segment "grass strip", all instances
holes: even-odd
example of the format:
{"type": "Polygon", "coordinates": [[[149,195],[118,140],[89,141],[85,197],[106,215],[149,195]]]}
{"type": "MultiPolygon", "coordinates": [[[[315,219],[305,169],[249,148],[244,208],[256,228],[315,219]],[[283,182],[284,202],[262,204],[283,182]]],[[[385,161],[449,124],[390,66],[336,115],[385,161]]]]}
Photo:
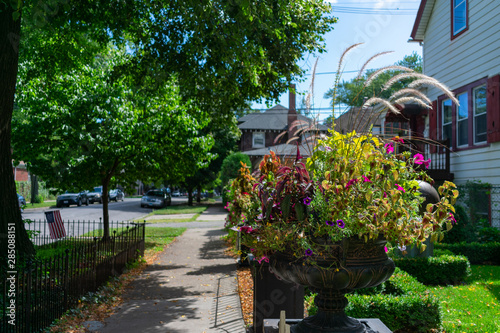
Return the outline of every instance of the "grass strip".
{"type": "Polygon", "coordinates": [[[26,203],[28,204],[23,208],[26,210],[40,208],[45,208],[49,207],[52,208],[56,208],[56,202],[54,201],[47,201],[49,202],[38,203],[34,203],[34,204],[30,203],[26,203]]]}
{"type": "Polygon", "coordinates": [[[170,206],[166,208],[155,210],[148,215],[148,216],[157,215],[164,215],[185,214],[198,214],[198,215],[204,212],[208,207],[209,206],[196,206],[180,205],[178,206],[170,206]]]}

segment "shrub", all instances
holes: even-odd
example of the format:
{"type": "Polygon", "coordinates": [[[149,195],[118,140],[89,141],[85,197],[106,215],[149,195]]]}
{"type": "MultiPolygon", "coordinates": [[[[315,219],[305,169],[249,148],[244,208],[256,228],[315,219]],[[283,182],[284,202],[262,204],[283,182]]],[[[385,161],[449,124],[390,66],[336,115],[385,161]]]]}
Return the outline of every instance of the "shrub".
{"type": "Polygon", "coordinates": [[[496,242],[486,243],[482,244],[477,242],[469,243],[462,242],[457,244],[435,244],[435,249],[447,250],[452,252],[457,255],[462,255],[467,257],[471,264],[500,264],[500,242],[496,242]]]}
{"type": "Polygon", "coordinates": [[[500,230],[494,227],[484,227],[479,229],[479,242],[483,243],[492,242],[500,242],[500,230]]]}
{"type": "Polygon", "coordinates": [[[410,294],[398,296],[390,295],[382,295],[353,295],[349,297],[349,303],[346,309],[347,315],[357,318],[378,318],[392,331],[401,330],[411,332],[428,332],[441,326],[441,321],[439,301],[436,297],[429,294],[410,294]]]}
{"type": "Polygon", "coordinates": [[[40,194],[36,195],[33,201],[33,203],[43,203],[44,201],[44,196],[40,194]]]}
{"type": "Polygon", "coordinates": [[[444,234],[443,243],[458,243],[463,241],[470,242],[477,241],[476,230],[477,232],[475,225],[471,221],[465,208],[460,205],[456,205],[455,208],[456,212],[455,212],[454,216],[457,221],[457,223],[453,225],[453,228],[444,234]]]}
{"type": "Polygon", "coordinates": [[[250,169],[252,165],[249,156],[240,152],[237,152],[227,156],[223,161],[221,168],[221,174],[220,178],[221,180],[222,186],[226,186],[229,182],[229,180],[237,177],[241,166],[241,162],[245,163],[250,169]]]}
{"type": "Polygon", "coordinates": [[[453,255],[442,255],[442,256],[423,258],[395,258],[394,261],[396,266],[413,276],[420,282],[427,285],[440,285],[455,284],[459,282],[464,281],[466,277],[470,275],[470,264],[468,260],[465,256],[453,255]]]}
{"type": "MultiPolygon", "coordinates": [[[[393,331],[398,330],[412,332],[428,332],[436,329],[441,326],[441,320],[439,300],[434,296],[428,293],[425,287],[412,276],[396,267],[395,273],[389,279],[379,287],[371,288],[361,289],[351,295],[347,295],[349,303],[346,309],[347,315],[357,318],[379,318],[387,327],[393,331]],[[379,294],[373,294],[373,290],[379,291],[379,294]]],[[[317,310],[313,302],[314,294],[305,297],[305,305],[308,311],[309,315],[314,315],[317,310]]]]}
{"type": "Polygon", "coordinates": [[[434,248],[433,252],[433,256],[438,257],[438,256],[447,255],[455,255],[454,253],[449,250],[445,249],[438,249],[434,248]]]}

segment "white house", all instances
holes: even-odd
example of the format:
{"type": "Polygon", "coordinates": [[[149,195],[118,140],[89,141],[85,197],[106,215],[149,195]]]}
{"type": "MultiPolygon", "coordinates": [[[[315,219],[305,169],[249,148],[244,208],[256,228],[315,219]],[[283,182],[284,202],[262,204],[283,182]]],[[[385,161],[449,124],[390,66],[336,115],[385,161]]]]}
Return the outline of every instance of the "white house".
{"type": "Polygon", "coordinates": [[[454,175],[454,181],[458,184],[464,183],[468,180],[478,180],[500,187],[500,0],[421,0],[418,12],[411,35],[412,41],[420,42],[423,47],[423,59],[424,73],[437,79],[455,93],[461,105],[456,105],[437,88],[429,88],[427,92],[430,99],[434,101],[433,108],[428,117],[428,134],[431,139],[450,139],[451,156],[450,167],[454,175]]]}

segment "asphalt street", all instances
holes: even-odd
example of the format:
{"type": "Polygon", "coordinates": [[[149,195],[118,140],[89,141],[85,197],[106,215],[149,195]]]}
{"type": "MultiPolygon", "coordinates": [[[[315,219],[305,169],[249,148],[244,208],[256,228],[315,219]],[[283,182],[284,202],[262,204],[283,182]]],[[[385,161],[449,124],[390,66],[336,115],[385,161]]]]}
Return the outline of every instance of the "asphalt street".
{"type": "MultiPolygon", "coordinates": [[[[62,219],[65,221],[81,220],[90,221],[98,220],[103,217],[102,204],[96,203],[83,206],[80,207],[74,206],[59,208],[51,208],[25,209],[22,215],[24,219],[37,220],[44,220],[45,218],[44,212],[50,210],[60,210],[62,219]]],[[[136,219],[148,214],[153,210],[150,208],[140,208],[140,198],[125,198],[123,202],[109,202],[109,213],[110,221],[127,221],[136,219]]],[[[187,203],[187,199],[182,197],[178,198],[172,198],[172,204],[177,205],[187,203]]]]}
{"type": "MultiPolygon", "coordinates": [[[[64,222],[65,230],[67,236],[77,236],[82,235],[97,229],[103,229],[102,223],[103,211],[102,204],[94,203],[87,206],[74,206],[59,208],[51,208],[27,209],[23,212],[23,219],[33,221],[25,224],[26,229],[39,231],[38,240],[34,239],[37,246],[51,241],[47,239],[50,235],[46,221],[44,212],[51,210],[60,210],[61,217],[64,222]]],[[[109,202],[109,208],[110,228],[124,228],[132,225],[130,221],[144,217],[152,211],[152,209],[140,207],[140,198],[125,198],[123,202],[109,202]]],[[[187,198],[172,198],[172,204],[177,205],[187,203],[187,198]]]]}

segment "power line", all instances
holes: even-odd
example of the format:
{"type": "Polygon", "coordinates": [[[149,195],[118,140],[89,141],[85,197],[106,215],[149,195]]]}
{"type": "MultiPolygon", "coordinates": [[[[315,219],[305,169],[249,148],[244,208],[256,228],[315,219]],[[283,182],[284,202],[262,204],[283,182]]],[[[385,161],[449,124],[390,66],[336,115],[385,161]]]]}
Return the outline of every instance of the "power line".
{"type": "Polygon", "coordinates": [[[378,8],[360,7],[338,6],[334,5],[332,8],[332,14],[339,13],[362,14],[375,14],[396,15],[415,15],[418,8],[378,8]]]}

